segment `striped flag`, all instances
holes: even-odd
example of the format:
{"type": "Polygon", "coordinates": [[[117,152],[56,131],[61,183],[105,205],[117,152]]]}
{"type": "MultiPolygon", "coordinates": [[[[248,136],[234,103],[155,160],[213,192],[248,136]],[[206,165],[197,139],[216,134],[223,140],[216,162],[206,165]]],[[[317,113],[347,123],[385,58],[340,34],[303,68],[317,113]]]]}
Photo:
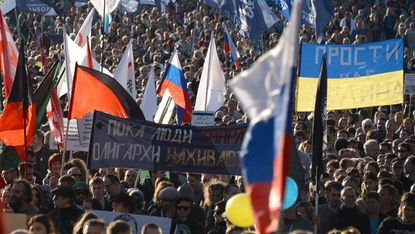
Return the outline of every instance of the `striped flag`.
{"type": "Polygon", "coordinates": [[[251,198],[251,202],[254,212],[258,233],[268,233],[278,230],[279,222],[285,191],[286,178],[289,173],[290,158],[292,151],[292,114],[294,107],[294,98],[298,53],[298,40],[301,9],[300,0],[295,2],[291,21],[289,25],[284,31],[277,46],[264,55],[248,70],[235,77],[231,86],[247,112],[252,121],[245,137],[241,153],[241,159],[243,167],[242,171],[244,175],[247,192],[251,198]]]}
{"type": "Polygon", "coordinates": [[[178,122],[179,126],[185,123],[191,123],[192,117],[192,106],[188,92],[187,86],[177,52],[176,50],[175,50],[168,66],[164,77],[159,86],[157,93],[159,96],[163,96],[166,90],[169,90],[173,100],[175,102],[178,122]]]}
{"type": "Polygon", "coordinates": [[[232,39],[226,26],[225,24],[224,27],[224,51],[227,56],[231,58],[232,64],[234,64],[237,69],[241,68],[240,67],[239,58],[240,56],[234,43],[232,39]]]}

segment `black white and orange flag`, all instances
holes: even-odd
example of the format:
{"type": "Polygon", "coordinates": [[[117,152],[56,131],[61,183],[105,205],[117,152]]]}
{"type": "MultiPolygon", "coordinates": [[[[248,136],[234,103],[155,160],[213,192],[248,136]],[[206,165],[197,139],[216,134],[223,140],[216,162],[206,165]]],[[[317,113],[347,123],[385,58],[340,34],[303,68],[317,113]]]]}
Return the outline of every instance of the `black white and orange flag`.
{"type": "Polygon", "coordinates": [[[145,119],[143,114],[139,106],[126,90],[113,78],[105,74],[87,67],[76,65],[72,91],[69,110],[69,119],[82,119],[86,114],[91,113],[95,110],[101,111],[122,118],[132,118],[145,119]]]}
{"type": "Polygon", "coordinates": [[[19,51],[19,58],[16,73],[5,108],[0,118],[0,139],[6,146],[29,146],[32,142],[36,126],[36,106],[33,100],[33,89],[31,81],[29,78],[26,70],[23,44],[22,44],[19,51]]]}

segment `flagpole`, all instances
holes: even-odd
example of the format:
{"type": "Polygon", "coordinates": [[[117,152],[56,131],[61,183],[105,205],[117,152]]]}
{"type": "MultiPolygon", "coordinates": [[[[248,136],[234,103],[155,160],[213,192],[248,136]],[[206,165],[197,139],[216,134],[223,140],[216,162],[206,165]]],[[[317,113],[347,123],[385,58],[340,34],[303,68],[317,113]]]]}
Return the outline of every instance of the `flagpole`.
{"type": "Polygon", "coordinates": [[[62,158],[61,163],[61,170],[60,174],[62,177],[63,173],[63,168],[65,161],[67,145],[67,141],[69,132],[69,126],[70,120],[68,117],[67,120],[66,133],[64,139],[65,137],[64,144],[64,149],[62,158]]]}
{"type": "MultiPolygon", "coordinates": [[[[18,38],[21,39],[21,35],[20,31],[19,20],[17,12],[17,7],[15,7],[14,10],[15,15],[16,19],[16,25],[18,33],[18,38]]],[[[23,43],[22,41],[21,43],[23,43]]]]}
{"type": "MultiPolygon", "coordinates": [[[[23,92],[25,93],[23,101],[23,109],[22,107],[23,115],[23,123],[24,145],[25,164],[25,178],[27,178],[27,166],[28,162],[27,149],[26,127],[27,123],[27,109],[29,104],[28,95],[28,80],[25,80],[23,84],[24,90],[23,92]]],[[[20,50],[20,52],[22,51],[24,50],[20,50]]],[[[24,55],[20,55],[18,56],[22,56],[24,55]]],[[[29,77],[25,77],[26,79],[29,77]]],[[[26,69],[26,67],[23,68],[26,69]]],[[[18,78],[20,78],[19,76],[18,78]]],[[[17,79],[16,77],[15,79],[17,79]]]]}
{"type": "Polygon", "coordinates": [[[104,0],[103,12],[103,16],[101,17],[103,17],[101,33],[102,37],[101,44],[101,56],[100,61],[101,59],[100,63],[101,67],[101,72],[103,72],[103,63],[104,51],[105,41],[104,43],[105,37],[105,24],[106,16],[105,18],[106,8],[106,0],[104,0]]]}
{"type": "MultiPolygon", "coordinates": [[[[318,193],[319,189],[318,178],[317,176],[315,178],[316,187],[315,188],[316,193],[315,191],[315,208],[314,213],[316,217],[318,214],[319,197],[319,191],[318,193]]],[[[317,223],[314,223],[314,232],[312,233],[317,234],[318,228],[317,223]]],[[[318,172],[318,165],[316,168],[316,173],[315,171],[316,175],[319,173],[318,172]]]]}

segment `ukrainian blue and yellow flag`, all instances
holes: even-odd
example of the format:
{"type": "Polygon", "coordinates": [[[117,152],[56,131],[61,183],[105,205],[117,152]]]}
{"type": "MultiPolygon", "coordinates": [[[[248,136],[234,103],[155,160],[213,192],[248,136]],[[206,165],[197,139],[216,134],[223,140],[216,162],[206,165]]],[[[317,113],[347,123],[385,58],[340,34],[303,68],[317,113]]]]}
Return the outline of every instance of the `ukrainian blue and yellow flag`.
{"type": "Polygon", "coordinates": [[[302,44],[301,50],[300,67],[300,72],[297,83],[296,107],[296,111],[301,112],[309,112],[314,110],[316,93],[320,70],[320,65],[323,54],[327,54],[328,87],[327,94],[327,110],[336,110],[398,104],[403,102],[403,79],[404,75],[403,68],[404,47],[402,39],[394,39],[385,41],[364,44],[342,45],[334,45],[302,44]]]}

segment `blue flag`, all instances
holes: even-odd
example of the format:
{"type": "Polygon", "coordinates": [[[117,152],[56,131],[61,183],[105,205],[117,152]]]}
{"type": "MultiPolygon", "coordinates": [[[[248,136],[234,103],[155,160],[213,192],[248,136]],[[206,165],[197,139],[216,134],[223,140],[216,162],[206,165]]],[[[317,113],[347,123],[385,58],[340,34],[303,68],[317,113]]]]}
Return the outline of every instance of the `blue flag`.
{"type": "Polygon", "coordinates": [[[315,17],[315,26],[316,36],[318,40],[319,44],[321,42],[324,36],[325,30],[325,28],[332,18],[334,14],[334,12],[331,0],[312,0],[314,1],[315,17]]]}
{"type": "Polygon", "coordinates": [[[248,38],[253,42],[257,42],[259,39],[262,33],[271,27],[280,20],[278,18],[271,10],[264,0],[250,1],[228,0],[218,1],[220,0],[205,0],[202,2],[216,9],[219,8],[222,15],[227,18],[231,20],[236,31],[240,34],[248,38]]]}
{"type": "Polygon", "coordinates": [[[164,12],[165,9],[170,2],[170,0],[155,0],[155,4],[160,11],[163,12],[164,12]]]}
{"type": "MultiPolygon", "coordinates": [[[[302,11],[301,24],[304,24],[315,29],[316,35],[319,41],[320,42],[324,36],[324,30],[327,25],[333,16],[333,8],[331,0],[303,0],[302,5],[302,11]]],[[[283,15],[285,19],[290,20],[290,12],[292,8],[293,4],[293,0],[265,0],[269,5],[275,7],[283,15]]]]}
{"type": "Polygon", "coordinates": [[[52,16],[57,15],[57,14],[53,6],[54,6],[52,2],[48,0],[17,0],[16,2],[16,6],[20,11],[27,12],[32,12],[41,15],[52,16]]]}
{"type": "Polygon", "coordinates": [[[283,15],[285,19],[289,20],[290,18],[290,12],[292,8],[294,1],[295,0],[266,0],[267,4],[268,4],[274,7],[283,15]]]}

